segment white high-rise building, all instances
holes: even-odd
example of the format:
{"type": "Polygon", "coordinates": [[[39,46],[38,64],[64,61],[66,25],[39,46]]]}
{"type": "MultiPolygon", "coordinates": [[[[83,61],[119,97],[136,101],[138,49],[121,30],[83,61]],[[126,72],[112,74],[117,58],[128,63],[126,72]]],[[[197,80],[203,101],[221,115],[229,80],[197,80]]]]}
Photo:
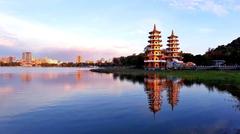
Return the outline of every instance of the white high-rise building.
{"type": "Polygon", "coordinates": [[[22,61],[24,62],[31,63],[32,61],[32,53],[30,52],[23,52],[22,55],[22,61]]]}

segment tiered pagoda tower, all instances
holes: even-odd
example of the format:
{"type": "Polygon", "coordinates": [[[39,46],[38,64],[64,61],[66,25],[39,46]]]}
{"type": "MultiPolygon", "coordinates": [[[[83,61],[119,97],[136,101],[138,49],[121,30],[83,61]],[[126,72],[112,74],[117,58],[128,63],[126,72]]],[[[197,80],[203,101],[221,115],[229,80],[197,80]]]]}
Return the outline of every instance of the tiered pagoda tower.
{"type": "Polygon", "coordinates": [[[149,37],[149,44],[146,48],[145,46],[145,56],[144,65],[146,69],[164,69],[166,66],[166,61],[164,59],[164,54],[162,53],[161,46],[162,48],[161,32],[156,29],[156,25],[154,25],[153,31],[149,32],[150,36],[149,37]]]}
{"type": "Polygon", "coordinates": [[[179,50],[180,50],[178,36],[175,35],[174,32],[173,30],[171,36],[168,37],[168,45],[167,43],[168,48],[166,50],[167,60],[169,61],[173,61],[175,59],[180,61],[182,60],[181,53],[179,50]]]}

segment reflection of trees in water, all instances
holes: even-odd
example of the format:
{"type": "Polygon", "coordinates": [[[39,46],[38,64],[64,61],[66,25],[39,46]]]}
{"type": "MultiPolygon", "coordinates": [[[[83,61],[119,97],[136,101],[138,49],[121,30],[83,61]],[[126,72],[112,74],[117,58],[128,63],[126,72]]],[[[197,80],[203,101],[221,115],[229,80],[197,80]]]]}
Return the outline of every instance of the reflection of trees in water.
{"type": "Polygon", "coordinates": [[[149,108],[153,113],[157,112],[161,110],[162,98],[161,93],[166,90],[167,92],[168,103],[172,106],[172,110],[177,106],[179,102],[179,98],[180,90],[183,85],[189,87],[193,86],[194,85],[201,85],[201,84],[205,85],[208,89],[210,91],[226,92],[230,94],[234,97],[231,101],[234,102],[234,106],[233,106],[236,110],[240,110],[240,89],[238,85],[222,84],[220,82],[216,81],[210,81],[190,80],[183,80],[172,77],[165,78],[167,77],[161,77],[160,75],[152,73],[150,73],[143,76],[144,75],[121,75],[115,74],[113,75],[114,79],[119,79],[122,81],[126,80],[135,83],[140,83],[140,84],[144,83],[144,85],[145,91],[148,96],[149,108]]]}
{"type": "Polygon", "coordinates": [[[224,92],[231,94],[234,98],[231,100],[229,100],[235,103],[235,105],[233,107],[238,110],[240,111],[240,88],[238,85],[224,84],[220,83],[222,82],[216,81],[208,81],[202,82],[198,80],[184,80],[184,84],[190,86],[194,85],[195,84],[203,84],[207,87],[209,91],[213,91],[224,92]]]}
{"type": "Polygon", "coordinates": [[[125,75],[113,74],[113,79],[116,79],[114,80],[118,79],[122,81],[127,80],[125,81],[129,81],[135,83],[144,83],[144,76],[142,75],[125,75]]]}

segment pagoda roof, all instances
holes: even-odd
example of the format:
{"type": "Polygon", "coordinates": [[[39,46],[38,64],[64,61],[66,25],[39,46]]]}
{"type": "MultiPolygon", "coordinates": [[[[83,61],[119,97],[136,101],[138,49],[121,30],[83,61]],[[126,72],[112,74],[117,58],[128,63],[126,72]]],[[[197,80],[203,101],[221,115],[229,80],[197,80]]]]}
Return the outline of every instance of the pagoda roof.
{"type": "Polygon", "coordinates": [[[156,37],[162,38],[161,37],[161,35],[151,35],[147,37],[151,38],[156,37]]]}
{"type": "Polygon", "coordinates": [[[162,40],[158,39],[155,39],[147,41],[150,43],[155,42],[160,42],[161,44],[162,40]]]}
{"type": "Polygon", "coordinates": [[[177,39],[170,39],[166,42],[173,42],[174,41],[179,42],[179,40],[177,39]]]}
{"type": "Polygon", "coordinates": [[[172,32],[170,36],[168,37],[169,39],[172,38],[177,38],[179,37],[174,34],[174,30],[172,30],[172,32]]]}
{"type": "Polygon", "coordinates": [[[156,25],[155,23],[154,26],[153,31],[149,32],[149,34],[155,33],[159,33],[160,35],[161,32],[157,30],[156,25]]]}

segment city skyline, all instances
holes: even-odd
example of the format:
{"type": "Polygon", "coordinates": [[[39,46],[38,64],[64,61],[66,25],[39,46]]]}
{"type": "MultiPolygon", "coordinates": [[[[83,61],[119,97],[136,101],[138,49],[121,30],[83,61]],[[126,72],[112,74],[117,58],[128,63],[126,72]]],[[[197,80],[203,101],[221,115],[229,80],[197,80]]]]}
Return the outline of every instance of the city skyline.
{"type": "MultiPolygon", "coordinates": [[[[166,38],[174,29],[180,38],[181,51],[185,52],[190,52],[194,54],[202,54],[210,48],[229,43],[238,37],[240,33],[236,28],[238,25],[238,19],[240,16],[240,2],[236,0],[211,0],[207,1],[201,0],[183,0],[179,1],[173,0],[152,0],[148,1],[144,0],[137,0],[129,1],[125,0],[116,2],[108,0],[100,1],[76,1],[56,0],[48,1],[46,0],[35,2],[28,0],[21,1],[13,0],[0,0],[0,47],[1,52],[0,56],[13,55],[17,57],[21,57],[21,52],[26,51],[31,51],[38,57],[42,57],[46,56],[65,61],[73,61],[77,55],[81,55],[85,60],[96,60],[102,57],[106,59],[110,59],[114,57],[124,56],[143,52],[143,47],[147,45],[147,33],[155,23],[159,30],[163,32],[163,38],[166,38]]],[[[167,45],[166,40],[162,44],[167,45]]]]}

